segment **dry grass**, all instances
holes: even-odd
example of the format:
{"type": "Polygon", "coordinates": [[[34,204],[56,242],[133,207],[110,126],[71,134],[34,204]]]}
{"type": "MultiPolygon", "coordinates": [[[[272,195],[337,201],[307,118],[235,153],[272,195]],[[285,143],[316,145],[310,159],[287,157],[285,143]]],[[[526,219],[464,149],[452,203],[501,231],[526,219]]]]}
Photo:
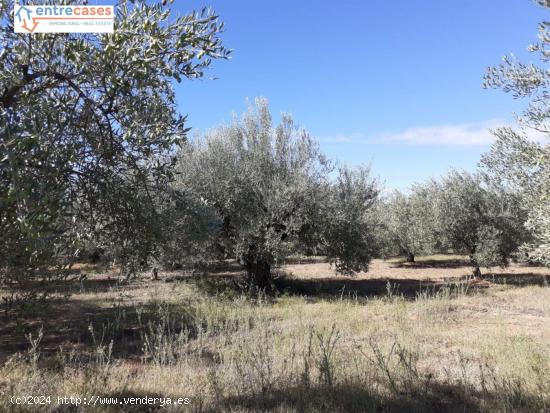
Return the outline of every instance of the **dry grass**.
{"type": "Polygon", "coordinates": [[[125,286],[105,275],[94,275],[81,282],[51,286],[57,297],[49,302],[0,314],[0,411],[151,411],[153,406],[57,406],[57,396],[148,397],[189,397],[190,405],[163,407],[165,411],[231,412],[470,412],[550,412],[550,289],[545,286],[548,269],[515,265],[507,269],[493,269],[480,280],[467,279],[470,272],[462,257],[432,256],[411,265],[395,260],[374,262],[369,272],[350,279],[335,277],[329,266],[321,261],[286,266],[289,276],[276,280],[282,294],[276,297],[244,295],[233,290],[234,268],[221,269],[209,277],[190,278],[175,274],[161,274],[171,282],[136,280],[125,286]],[[52,404],[39,408],[11,405],[9,395],[52,395],[52,404]],[[38,340],[41,327],[44,335],[38,340]]]}

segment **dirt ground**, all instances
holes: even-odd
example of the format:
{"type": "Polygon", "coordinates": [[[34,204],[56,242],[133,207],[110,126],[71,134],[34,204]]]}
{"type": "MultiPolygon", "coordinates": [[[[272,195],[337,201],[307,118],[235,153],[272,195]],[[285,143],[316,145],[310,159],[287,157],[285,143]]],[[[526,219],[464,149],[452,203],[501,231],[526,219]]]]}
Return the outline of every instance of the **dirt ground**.
{"type": "Polygon", "coordinates": [[[206,274],[192,275],[182,272],[161,272],[159,281],[150,281],[147,273],[126,283],[119,280],[113,273],[95,272],[88,266],[79,266],[76,279],[35,286],[52,293],[48,301],[2,310],[0,317],[0,397],[6,389],[47,386],[49,392],[91,392],[88,381],[82,381],[82,366],[98,364],[94,357],[112,347],[100,387],[110,394],[185,394],[209,407],[210,411],[225,411],[226,404],[236,407],[230,411],[336,411],[492,411],[544,411],[550,404],[550,378],[545,367],[550,357],[550,269],[516,264],[506,268],[484,269],[482,277],[472,278],[466,258],[458,256],[429,256],[408,264],[399,259],[373,261],[368,272],[351,277],[338,276],[324,260],[296,260],[277,271],[277,295],[250,297],[239,290],[242,273],[235,263],[223,263],[206,274]],[[300,378],[311,371],[298,363],[291,370],[286,362],[302,358],[311,338],[320,345],[320,361],[311,380],[325,380],[304,389],[300,378]],[[334,394],[326,392],[326,350],[334,343],[332,359],[339,388],[334,394]],[[158,361],[153,349],[146,350],[152,339],[165,354],[185,353],[184,361],[158,361]],[[269,395],[263,389],[267,375],[275,375],[269,395]],[[68,353],[80,360],[75,369],[64,359],[68,353]],[[32,380],[27,378],[36,353],[40,354],[39,366],[32,367],[32,380]],[[43,335],[34,349],[32,343],[42,330],[43,335]],[[488,389],[485,376],[491,376],[492,389],[488,389]],[[355,401],[374,408],[356,408],[355,401]],[[176,330],[172,322],[175,316],[180,321],[176,330]],[[267,400],[278,408],[265,408],[267,400]],[[191,334],[182,340],[181,331],[191,334]],[[307,399],[309,408],[300,405],[307,399]]]}
{"type": "MultiPolygon", "coordinates": [[[[502,292],[509,296],[522,296],[522,290],[515,291],[515,287],[546,286],[550,276],[549,268],[512,264],[506,268],[484,269],[481,278],[472,278],[467,259],[461,256],[436,255],[418,258],[416,263],[407,263],[399,259],[373,260],[368,272],[362,272],[351,277],[336,275],[333,267],[320,258],[286,265],[282,268],[284,276],[276,279],[275,284],[281,293],[292,296],[305,297],[310,301],[347,298],[364,299],[380,297],[389,294],[413,300],[424,292],[432,294],[442,288],[457,284],[463,290],[480,291],[486,293],[476,299],[484,311],[495,310],[495,294],[502,292]]],[[[171,297],[176,285],[193,283],[198,278],[209,293],[238,287],[234,280],[242,275],[237,265],[233,263],[227,263],[203,277],[195,277],[179,272],[161,272],[159,281],[151,282],[147,273],[127,283],[122,283],[114,273],[97,273],[86,265],[76,265],[75,270],[87,276],[79,281],[61,281],[45,284],[42,290],[48,290],[55,299],[24,309],[18,318],[5,311],[0,316],[3,321],[0,327],[0,361],[13,352],[28,348],[28,334],[37,332],[42,326],[45,333],[42,343],[45,350],[55,351],[61,345],[81,346],[87,336],[90,323],[106,323],[113,314],[113,307],[143,304],[152,297],[171,297]]],[[[532,329],[537,329],[540,321],[535,312],[526,308],[521,311],[525,319],[515,321],[526,329],[533,323],[532,329]]],[[[526,302],[516,303],[515,307],[528,306],[526,302]]]]}

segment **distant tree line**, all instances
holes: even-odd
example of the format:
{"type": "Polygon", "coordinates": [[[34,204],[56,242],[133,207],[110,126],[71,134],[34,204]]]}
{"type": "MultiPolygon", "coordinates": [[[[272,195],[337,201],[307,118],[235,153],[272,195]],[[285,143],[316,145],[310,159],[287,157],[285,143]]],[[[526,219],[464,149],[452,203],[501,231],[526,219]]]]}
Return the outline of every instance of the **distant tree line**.
{"type": "Polygon", "coordinates": [[[465,172],[452,171],[442,178],[413,186],[411,193],[407,195],[397,192],[381,202],[380,212],[383,224],[383,243],[385,252],[390,255],[405,254],[411,263],[416,255],[450,251],[469,256],[475,277],[480,275],[480,267],[506,266],[519,247],[530,238],[530,232],[524,227],[526,212],[522,206],[520,196],[484,180],[481,174],[472,174],[465,172]]]}

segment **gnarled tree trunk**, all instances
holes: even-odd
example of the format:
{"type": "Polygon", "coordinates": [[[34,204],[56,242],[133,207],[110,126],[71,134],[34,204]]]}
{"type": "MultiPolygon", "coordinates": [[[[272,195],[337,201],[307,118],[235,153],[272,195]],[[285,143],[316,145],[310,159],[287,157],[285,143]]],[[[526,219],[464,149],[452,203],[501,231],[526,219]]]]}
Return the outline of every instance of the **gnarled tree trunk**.
{"type": "Polygon", "coordinates": [[[407,252],[407,262],[410,263],[414,263],[415,261],[415,255],[413,253],[409,252],[408,254],[407,252]]]}
{"type": "Polygon", "coordinates": [[[245,262],[244,267],[247,272],[250,285],[262,290],[267,290],[271,288],[272,275],[271,274],[271,266],[269,262],[263,261],[257,261],[253,262],[245,262]]]}

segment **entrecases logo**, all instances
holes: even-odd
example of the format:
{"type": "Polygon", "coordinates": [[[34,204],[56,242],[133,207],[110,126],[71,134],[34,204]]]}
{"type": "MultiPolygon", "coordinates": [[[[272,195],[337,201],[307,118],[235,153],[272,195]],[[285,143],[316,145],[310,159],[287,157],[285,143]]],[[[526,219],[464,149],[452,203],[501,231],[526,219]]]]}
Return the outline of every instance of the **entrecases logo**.
{"type": "Polygon", "coordinates": [[[107,6],[103,5],[99,6],[61,5],[20,5],[16,4],[14,7],[14,32],[20,33],[113,33],[114,27],[114,6],[107,6]]]}

